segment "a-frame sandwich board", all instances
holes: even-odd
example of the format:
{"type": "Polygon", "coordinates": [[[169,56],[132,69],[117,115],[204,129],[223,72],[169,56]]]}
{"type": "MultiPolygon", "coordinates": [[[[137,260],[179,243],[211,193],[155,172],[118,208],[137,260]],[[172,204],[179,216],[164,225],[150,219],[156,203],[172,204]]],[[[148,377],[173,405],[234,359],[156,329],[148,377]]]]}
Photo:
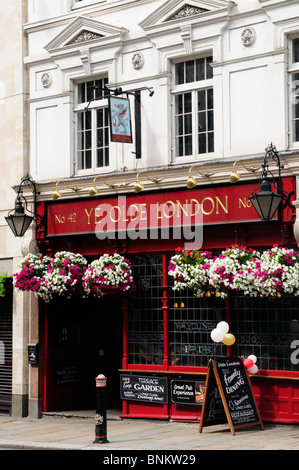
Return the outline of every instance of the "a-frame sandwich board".
{"type": "Polygon", "coordinates": [[[233,435],[235,435],[235,429],[247,426],[259,425],[263,430],[263,425],[256,403],[248,373],[241,357],[225,357],[209,361],[208,370],[206,381],[204,398],[200,423],[199,432],[201,433],[204,426],[208,426],[220,424],[229,423],[230,429],[233,435]]]}

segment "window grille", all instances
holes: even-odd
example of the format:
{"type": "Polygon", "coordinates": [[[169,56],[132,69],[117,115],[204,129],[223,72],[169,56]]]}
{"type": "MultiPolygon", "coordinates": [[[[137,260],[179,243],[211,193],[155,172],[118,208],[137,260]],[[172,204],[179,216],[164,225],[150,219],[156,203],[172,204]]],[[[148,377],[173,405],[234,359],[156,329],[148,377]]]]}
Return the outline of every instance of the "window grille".
{"type": "Polygon", "coordinates": [[[221,356],[226,353],[226,347],[221,344],[216,345],[210,338],[211,331],[215,328],[218,322],[226,319],[225,303],[223,299],[214,297],[195,297],[191,292],[181,291],[180,293],[174,292],[170,295],[169,302],[169,364],[175,366],[184,366],[207,367],[209,359],[214,358],[215,354],[221,356]]]}
{"type": "Polygon", "coordinates": [[[274,370],[298,370],[298,365],[292,363],[291,357],[293,350],[291,347],[292,342],[298,339],[299,331],[299,301],[298,297],[290,296],[284,296],[281,298],[256,298],[238,295],[231,298],[231,332],[236,336],[236,342],[233,347],[233,354],[237,356],[242,356],[246,357],[253,353],[258,359],[257,365],[259,369],[274,370]]]}
{"type": "Polygon", "coordinates": [[[133,297],[129,310],[129,363],[138,364],[152,364],[161,365],[163,358],[163,315],[161,307],[161,291],[160,287],[162,284],[162,256],[156,255],[151,256],[137,257],[132,258],[132,270],[136,285],[136,293],[133,297]]]}

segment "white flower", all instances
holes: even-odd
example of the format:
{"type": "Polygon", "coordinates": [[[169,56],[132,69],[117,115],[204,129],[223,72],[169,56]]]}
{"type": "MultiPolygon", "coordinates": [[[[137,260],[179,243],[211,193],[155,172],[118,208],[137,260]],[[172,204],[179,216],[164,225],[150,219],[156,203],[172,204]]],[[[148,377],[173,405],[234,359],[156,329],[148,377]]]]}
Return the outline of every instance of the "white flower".
{"type": "Polygon", "coordinates": [[[173,290],[182,290],[189,289],[193,291],[196,296],[200,294],[209,286],[209,269],[211,261],[211,253],[194,250],[195,251],[181,249],[179,253],[173,256],[170,261],[168,270],[168,274],[174,278],[174,283],[173,290]]]}
{"type": "Polygon", "coordinates": [[[134,289],[135,287],[132,274],[130,262],[122,256],[118,254],[110,255],[106,254],[91,263],[85,272],[83,278],[83,286],[86,293],[101,297],[107,293],[111,287],[116,287],[122,291],[128,291],[134,289]]]}
{"type": "Polygon", "coordinates": [[[245,247],[239,247],[235,245],[230,248],[225,250],[218,256],[214,258],[209,271],[210,281],[211,285],[219,289],[223,288],[241,291],[245,294],[254,296],[257,295],[254,285],[254,276],[256,263],[260,255],[256,250],[248,249],[245,247]]]}
{"type": "Polygon", "coordinates": [[[255,285],[260,294],[267,296],[272,295],[276,295],[280,293],[299,295],[299,254],[292,249],[276,246],[262,253],[259,263],[256,268],[255,279],[255,285]]]}

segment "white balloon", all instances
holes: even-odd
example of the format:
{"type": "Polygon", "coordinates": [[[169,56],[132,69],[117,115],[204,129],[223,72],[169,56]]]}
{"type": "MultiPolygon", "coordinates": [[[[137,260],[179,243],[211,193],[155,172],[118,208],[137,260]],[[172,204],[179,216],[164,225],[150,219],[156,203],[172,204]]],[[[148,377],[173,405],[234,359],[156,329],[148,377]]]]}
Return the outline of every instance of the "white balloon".
{"type": "Polygon", "coordinates": [[[257,357],[255,355],[252,355],[248,356],[248,359],[251,359],[255,364],[257,361],[257,357]]]}
{"type": "Polygon", "coordinates": [[[250,368],[249,367],[248,371],[253,374],[256,374],[258,372],[258,368],[255,364],[250,368]]]}
{"type": "Polygon", "coordinates": [[[226,333],[228,333],[229,329],[229,326],[227,322],[223,321],[222,321],[218,323],[216,328],[223,332],[225,336],[226,333]]]}
{"type": "Polygon", "coordinates": [[[216,328],[217,329],[213,329],[211,333],[211,337],[214,342],[221,342],[224,337],[224,333],[220,330],[216,328]]]}

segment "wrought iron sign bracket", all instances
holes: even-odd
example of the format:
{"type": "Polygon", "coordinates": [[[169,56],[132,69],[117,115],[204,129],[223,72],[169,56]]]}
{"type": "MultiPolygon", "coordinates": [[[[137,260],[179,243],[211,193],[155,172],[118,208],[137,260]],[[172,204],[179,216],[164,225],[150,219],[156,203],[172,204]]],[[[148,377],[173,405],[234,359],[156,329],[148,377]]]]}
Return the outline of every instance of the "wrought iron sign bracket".
{"type": "Polygon", "coordinates": [[[142,157],[141,146],[142,148],[141,137],[141,90],[149,90],[149,96],[152,97],[155,91],[147,87],[141,88],[143,89],[125,91],[120,87],[114,89],[110,89],[107,87],[102,88],[95,86],[93,88],[96,90],[101,90],[105,93],[101,96],[91,99],[88,104],[85,108],[85,111],[88,111],[91,103],[96,100],[108,99],[112,96],[126,95],[127,97],[130,95],[134,96],[134,106],[135,128],[135,152],[131,152],[136,155],[136,159],[140,159],[142,157]]]}

